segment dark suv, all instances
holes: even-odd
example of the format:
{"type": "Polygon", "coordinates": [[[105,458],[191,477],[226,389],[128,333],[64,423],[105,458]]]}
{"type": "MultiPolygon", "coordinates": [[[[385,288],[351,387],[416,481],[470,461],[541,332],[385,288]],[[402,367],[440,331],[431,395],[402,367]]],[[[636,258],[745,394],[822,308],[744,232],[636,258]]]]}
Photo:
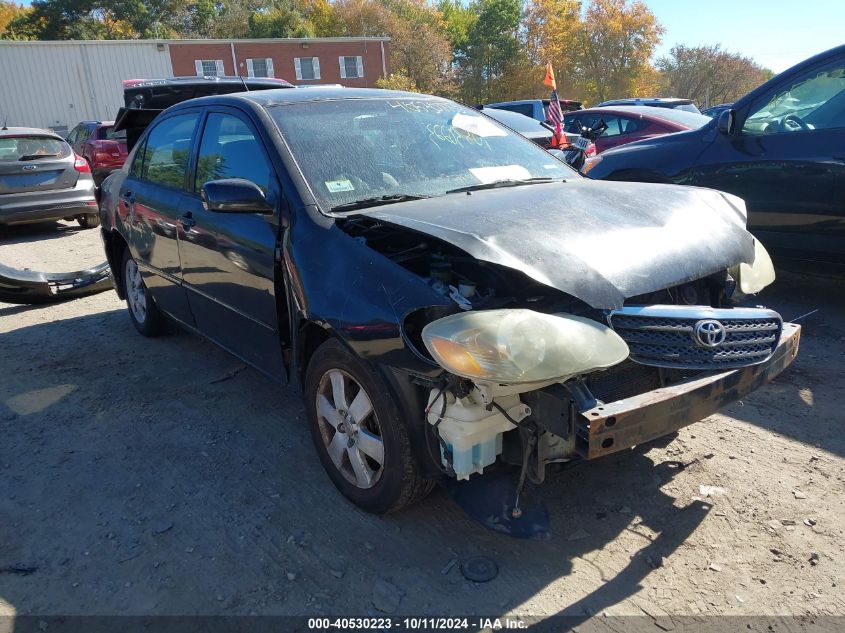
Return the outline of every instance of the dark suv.
{"type": "Polygon", "coordinates": [[[585,174],[598,179],[672,183],[710,187],[742,197],[748,206],[748,226],[775,255],[794,260],[825,263],[830,272],[845,265],[845,46],[841,46],[806,60],[776,76],[740,99],[701,128],[628,144],[602,153],[585,166],[585,174]]]}
{"type": "Polygon", "coordinates": [[[94,183],[89,165],[83,158],[76,154],[66,141],[54,133],[46,130],[32,128],[15,127],[0,129],[0,225],[27,223],[61,219],[76,219],[83,228],[96,227],[99,223],[94,183]]]}

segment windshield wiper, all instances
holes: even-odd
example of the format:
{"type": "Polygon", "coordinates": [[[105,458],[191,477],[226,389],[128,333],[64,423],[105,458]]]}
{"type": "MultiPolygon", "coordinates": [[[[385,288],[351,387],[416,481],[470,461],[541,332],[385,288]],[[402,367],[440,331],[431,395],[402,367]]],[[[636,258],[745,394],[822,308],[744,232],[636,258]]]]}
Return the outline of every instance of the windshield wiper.
{"type": "Polygon", "coordinates": [[[400,202],[425,199],[431,196],[411,194],[391,194],[381,196],[366,198],[334,206],[329,209],[333,212],[338,212],[361,209],[371,207],[396,203],[400,202]]]}
{"type": "Polygon", "coordinates": [[[22,156],[17,160],[22,161],[26,161],[44,158],[55,158],[61,155],[57,153],[55,154],[31,154],[22,156]]]}
{"type": "Polygon", "coordinates": [[[533,177],[526,179],[509,179],[497,180],[492,182],[475,184],[448,190],[446,194],[467,192],[504,187],[512,187],[530,184],[538,184],[554,182],[565,182],[565,180],[559,178],[543,177],[533,177]]]}

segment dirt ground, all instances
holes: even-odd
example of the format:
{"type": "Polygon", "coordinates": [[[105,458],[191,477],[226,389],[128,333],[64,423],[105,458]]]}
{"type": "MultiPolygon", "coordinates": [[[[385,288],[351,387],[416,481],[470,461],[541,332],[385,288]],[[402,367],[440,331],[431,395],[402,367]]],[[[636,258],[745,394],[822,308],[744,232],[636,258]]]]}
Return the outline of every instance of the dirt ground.
{"type": "MultiPolygon", "coordinates": [[[[441,490],[407,511],[381,519],[357,511],[334,490],[314,454],[298,395],[278,388],[213,345],[185,333],[148,341],[136,333],[114,291],[45,308],[0,304],[0,615],[53,614],[378,614],[380,609],[403,614],[643,615],[792,615],[813,617],[845,614],[845,558],[843,554],[845,434],[845,284],[785,274],[759,300],[790,319],[818,310],[801,320],[804,330],[799,358],[785,374],[744,401],[684,430],[668,447],[629,451],[553,475],[541,489],[553,522],[549,540],[516,540],[491,532],[469,518],[441,490]],[[454,559],[488,555],[499,565],[499,575],[486,585],[466,581],[454,559]]],[[[98,230],[82,231],[65,222],[0,232],[0,261],[10,267],[73,270],[102,260],[98,230]]]]}

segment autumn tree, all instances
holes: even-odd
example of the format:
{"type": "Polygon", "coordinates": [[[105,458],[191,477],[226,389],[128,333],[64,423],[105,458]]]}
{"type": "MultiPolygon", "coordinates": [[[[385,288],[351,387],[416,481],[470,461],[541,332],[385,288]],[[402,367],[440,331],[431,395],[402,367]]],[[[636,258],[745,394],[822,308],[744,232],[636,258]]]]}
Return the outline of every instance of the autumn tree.
{"type": "Polygon", "coordinates": [[[710,46],[689,47],[682,45],[673,46],[668,55],[658,60],[657,66],[661,73],[666,92],[671,95],[691,99],[705,108],[715,104],[734,101],[771,77],[771,71],[757,64],[751,59],[738,54],[724,51],[719,44],[710,46]]]}
{"type": "Polygon", "coordinates": [[[424,92],[449,93],[453,88],[452,49],[448,38],[445,34],[445,23],[441,13],[425,0],[383,0],[388,10],[386,21],[386,32],[390,37],[391,69],[408,77],[412,85],[424,92]]]}
{"type": "Polygon", "coordinates": [[[535,67],[533,81],[537,88],[541,90],[545,64],[552,62],[555,72],[560,95],[572,96],[574,88],[573,58],[571,54],[573,45],[578,39],[580,22],[581,0],[533,0],[527,4],[523,24],[526,56],[535,67]]]}
{"type": "Polygon", "coordinates": [[[575,81],[580,87],[588,101],[594,104],[610,98],[637,96],[637,88],[644,76],[652,73],[649,60],[660,41],[664,30],[642,0],[592,0],[579,27],[577,40],[568,49],[573,62],[575,81]]]}
{"type": "Polygon", "coordinates": [[[0,39],[29,39],[31,35],[25,30],[20,27],[26,23],[26,18],[31,9],[27,7],[3,0],[0,0],[0,39]]]}

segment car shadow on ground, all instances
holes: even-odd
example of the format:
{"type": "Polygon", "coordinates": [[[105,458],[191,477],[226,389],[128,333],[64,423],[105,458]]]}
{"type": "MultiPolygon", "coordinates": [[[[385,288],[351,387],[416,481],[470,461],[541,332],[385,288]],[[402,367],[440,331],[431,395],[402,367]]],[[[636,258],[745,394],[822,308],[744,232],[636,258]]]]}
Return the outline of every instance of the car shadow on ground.
{"type": "Polygon", "coordinates": [[[845,294],[845,280],[810,276],[786,269],[779,270],[777,280],[759,296],[751,299],[750,304],[762,304],[778,311],[786,321],[797,321],[802,327],[802,336],[798,356],[791,366],[766,387],[766,398],[752,396],[755,406],[749,408],[740,401],[725,408],[724,412],[735,418],[845,457],[845,437],[831,422],[843,419],[841,397],[845,390],[845,374],[838,370],[842,350],[845,345],[845,302],[841,299],[845,294]]]}
{"type": "Polygon", "coordinates": [[[41,242],[47,240],[54,240],[86,230],[81,228],[76,221],[49,221],[36,223],[5,226],[0,225],[0,244],[17,244],[41,242]]]}
{"type": "Polygon", "coordinates": [[[562,612],[580,619],[639,593],[646,576],[666,561],[707,516],[709,504],[677,498],[663,489],[691,465],[673,461],[654,462],[649,453],[631,450],[552,475],[539,490],[550,512],[552,531],[547,540],[517,540],[490,531],[468,517],[440,490],[416,506],[392,516],[378,518],[356,510],[334,490],[314,454],[299,397],[276,386],[199,338],[181,334],[148,341],[135,333],[121,309],[75,318],[41,323],[0,335],[2,384],[0,394],[0,474],[9,484],[0,497],[0,567],[34,568],[32,574],[0,573],[0,597],[22,614],[125,613],[211,613],[364,614],[372,611],[374,581],[384,580],[399,593],[402,613],[501,613],[517,607],[546,611],[531,600],[554,582],[574,598],[562,612]],[[453,561],[483,554],[499,565],[498,577],[484,586],[467,581],[453,561]],[[615,568],[602,553],[625,549],[625,566],[615,568]]]}

